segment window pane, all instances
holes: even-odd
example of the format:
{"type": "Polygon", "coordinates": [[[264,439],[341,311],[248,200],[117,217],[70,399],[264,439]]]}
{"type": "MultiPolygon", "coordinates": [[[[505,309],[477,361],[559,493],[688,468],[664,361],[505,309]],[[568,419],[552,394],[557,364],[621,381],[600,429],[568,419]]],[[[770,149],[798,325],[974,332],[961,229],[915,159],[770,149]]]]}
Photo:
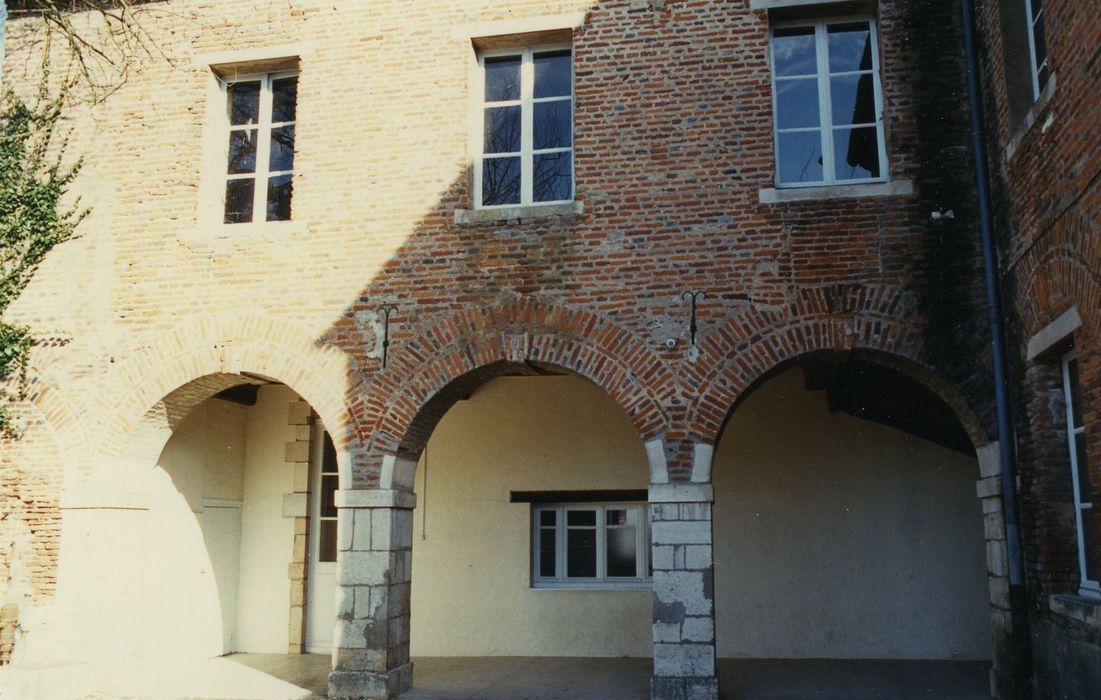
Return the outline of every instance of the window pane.
{"type": "Polygon", "coordinates": [[[296,117],[297,77],[293,76],[285,78],[277,79],[272,81],[272,122],[294,121],[296,117]]]}
{"type": "Polygon", "coordinates": [[[606,524],[610,526],[623,525],[628,525],[628,512],[624,509],[606,509],[606,524]]]}
{"type": "Polygon", "coordinates": [[[225,204],[224,224],[252,222],[255,180],[251,178],[237,179],[227,181],[225,204]]]}
{"type": "Polygon", "coordinates": [[[1042,9],[1042,0],[1030,0],[1032,9],[1032,18],[1035,18],[1039,14],[1042,9]]]}
{"type": "Polygon", "coordinates": [[[258,123],[260,89],[260,82],[256,81],[231,83],[227,88],[228,104],[231,125],[258,123]]]}
{"type": "Polygon", "coordinates": [[[1082,434],[1075,436],[1076,462],[1078,475],[1079,495],[1079,501],[1083,503],[1090,503],[1092,499],[1092,491],[1088,467],[1088,460],[1086,443],[1082,434]]]}
{"type": "Polygon", "coordinates": [[[318,560],[321,562],[335,562],[337,558],[337,520],[322,520],[318,522],[319,528],[319,553],[318,560]]]}
{"type": "Polygon", "coordinates": [[[556,574],[556,559],[555,555],[556,541],[556,531],[553,529],[540,529],[540,549],[539,576],[544,577],[554,577],[556,574]]]}
{"type": "Polygon", "coordinates": [[[533,201],[542,202],[568,200],[572,198],[572,152],[566,152],[539,154],[533,155],[533,201]]]}
{"type": "Polygon", "coordinates": [[[534,98],[568,95],[572,94],[572,59],[570,50],[537,54],[533,55],[535,81],[534,86],[534,98]]]}
{"type": "Polygon", "coordinates": [[[508,157],[506,158],[485,158],[483,162],[482,183],[482,201],[483,205],[515,204],[520,202],[521,183],[520,178],[520,157],[508,157]]]}
{"type": "Polygon", "coordinates": [[[817,182],[823,180],[823,172],[821,146],[821,137],[818,131],[808,132],[782,133],[778,135],[779,149],[778,155],[780,183],[817,182]]]}
{"type": "Polygon", "coordinates": [[[1068,381],[1071,398],[1071,405],[1073,416],[1073,424],[1075,428],[1084,426],[1081,403],[1081,394],[1076,356],[1068,360],[1066,367],[1068,375],[1068,381]]]}
{"type": "Polygon", "coordinates": [[[567,512],[567,522],[568,526],[572,526],[595,527],[596,523],[596,510],[571,510],[567,512]]]}
{"type": "Polygon", "coordinates": [[[485,109],[484,124],[484,153],[510,153],[519,152],[521,147],[521,107],[516,105],[511,107],[491,108],[485,109]]]}
{"type": "Polygon", "coordinates": [[[1046,59],[1045,19],[1042,14],[1033,26],[1033,30],[1036,60],[1036,66],[1038,67],[1042,65],[1046,59]]]}
{"type": "Polygon", "coordinates": [[[335,475],[323,474],[321,478],[320,491],[320,516],[325,517],[337,517],[337,509],[335,506],[335,493],[337,489],[338,479],[335,475]]]}
{"type": "Polygon", "coordinates": [[[1083,525],[1082,529],[1083,539],[1081,545],[1085,554],[1086,568],[1086,577],[1092,580],[1097,580],[1098,563],[1095,556],[1094,537],[1094,531],[1092,525],[1092,508],[1082,510],[1083,525]],[[1091,577],[1090,572],[1094,572],[1091,577]]]}
{"type": "MultiPolygon", "coordinates": [[[[569,529],[567,533],[567,576],[574,578],[591,578],[596,576],[596,529],[569,529]]],[[[595,519],[595,513],[590,513],[595,519]]]]}
{"type": "Polygon", "coordinates": [[[293,186],[292,175],[288,174],[269,178],[266,205],[266,221],[288,221],[291,217],[291,203],[293,186]]]}
{"type": "Polygon", "coordinates": [[[295,126],[291,125],[272,129],[270,145],[269,170],[273,172],[293,169],[294,146],[295,140],[295,126]]]}
{"type": "Polygon", "coordinates": [[[321,469],[322,473],[326,473],[337,474],[338,470],[337,463],[335,446],[330,434],[327,432],[324,433],[324,443],[321,469]]]}
{"type": "Polygon", "coordinates": [[[572,99],[551,102],[535,103],[533,117],[533,145],[534,149],[565,147],[571,146],[572,136],[572,99]]]}
{"type": "Polygon", "coordinates": [[[879,177],[879,151],[876,127],[866,127],[853,129],[840,129],[833,132],[834,140],[835,176],[837,180],[849,180],[879,177]]]}
{"type": "Polygon", "coordinates": [[[830,89],[833,125],[866,124],[876,123],[876,114],[872,74],[835,76],[830,78],[830,89]]]}
{"type": "Polygon", "coordinates": [[[831,73],[840,72],[872,69],[872,48],[870,26],[867,22],[849,23],[851,24],[832,25],[827,28],[828,41],[829,68],[831,73]]]}
{"type": "MultiPolygon", "coordinates": [[[[633,577],[637,576],[636,557],[636,529],[632,527],[621,527],[607,530],[606,553],[606,569],[608,577],[633,577]]],[[[619,511],[625,515],[624,511],[619,511]]]]}
{"type": "Polygon", "coordinates": [[[548,526],[552,527],[556,525],[556,512],[552,510],[545,510],[540,512],[540,517],[539,524],[542,526],[548,526]]]}
{"type": "Polygon", "coordinates": [[[776,81],[777,98],[777,126],[782,129],[812,127],[820,125],[818,87],[818,83],[816,78],[780,80],[776,81]]]}
{"type": "Polygon", "coordinates": [[[228,166],[227,170],[229,174],[255,173],[256,166],[257,132],[254,128],[246,130],[230,130],[229,139],[228,166]]]}
{"type": "Polygon", "coordinates": [[[518,55],[508,57],[484,58],[485,80],[485,101],[489,102],[520,99],[520,73],[521,59],[518,55]]]}
{"type": "Polygon", "coordinates": [[[771,46],[776,76],[803,75],[815,74],[817,70],[814,31],[814,27],[801,27],[778,29],[774,30],[771,46]]]}

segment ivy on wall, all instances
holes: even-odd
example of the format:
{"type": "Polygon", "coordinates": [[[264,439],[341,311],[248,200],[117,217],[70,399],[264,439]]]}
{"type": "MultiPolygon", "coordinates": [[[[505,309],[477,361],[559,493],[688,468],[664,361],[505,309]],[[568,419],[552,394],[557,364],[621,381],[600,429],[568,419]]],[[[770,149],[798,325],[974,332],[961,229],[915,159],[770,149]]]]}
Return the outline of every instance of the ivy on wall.
{"type": "MultiPolygon", "coordinates": [[[[0,317],[27,285],[44,257],[54,246],[72,238],[77,225],[87,212],[79,208],[79,201],[68,208],[61,202],[81,166],[80,160],[68,167],[63,162],[65,140],[56,141],[63,97],[49,98],[43,91],[32,105],[10,92],[5,96],[0,119],[0,317]]],[[[0,319],[0,437],[14,438],[17,432],[11,413],[11,403],[25,398],[27,390],[27,370],[33,337],[29,328],[5,323],[0,319]]]]}

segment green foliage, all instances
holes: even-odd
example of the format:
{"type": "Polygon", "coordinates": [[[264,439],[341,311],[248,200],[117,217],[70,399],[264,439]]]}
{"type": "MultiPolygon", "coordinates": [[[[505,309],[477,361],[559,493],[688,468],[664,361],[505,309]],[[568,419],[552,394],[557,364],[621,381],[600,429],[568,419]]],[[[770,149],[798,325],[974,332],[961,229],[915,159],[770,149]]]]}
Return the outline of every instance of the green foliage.
{"type": "MultiPolygon", "coordinates": [[[[46,255],[54,246],[72,238],[77,225],[86,213],[76,207],[64,208],[61,200],[80,169],[80,162],[67,167],[63,163],[64,139],[55,145],[56,131],[61,114],[62,97],[49,99],[43,92],[32,106],[10,92],[5,97],[3,110],[0,114],[0,316],[23,290],[46,255]]],[[[28,328],[9,325],[0,321],[0,436],[11,437],[15,434],[9,410],[11,402],[25,397],[27,368],[32,338],[28,328]]]]}

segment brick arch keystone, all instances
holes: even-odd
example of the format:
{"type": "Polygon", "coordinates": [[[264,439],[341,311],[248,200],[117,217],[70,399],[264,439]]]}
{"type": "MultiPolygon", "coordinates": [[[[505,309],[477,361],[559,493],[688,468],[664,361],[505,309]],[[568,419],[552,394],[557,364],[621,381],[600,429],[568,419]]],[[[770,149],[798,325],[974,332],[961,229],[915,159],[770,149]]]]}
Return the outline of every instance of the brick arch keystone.
{"type": "Polygon", "coordinates": [[[921,337],[915,325],[890,316],[870,313],[787,318],[777,313],[750,308],[729,321],[702,342],[700,359],[695,365],[700,371],[688,380],[700,388],[689,408],[689,427],[694,438],[705,443],[714,443],[729,412],[743,392],[776,367],[809,353],[832,350],[859,351],[862,359],[894,369],[917,381],[938,395],[957,416],[976,448],[986,445],[990,440],[976,413],[955,387],[923,363],[920,355],[921,337]]]}
{"type": "Polygon", "coordinates": [[[349,409],[354,414],[363,415],[361,441],[365,444],[369,460],[356,476],[371,484],[380,476],[385,458],[416,459],[437,422],[468,384],[470,389],[494,377],[541,365],[552,366],[583,377],[601,387],[620,407],[635,426],[644,443],[662,436],[669,426],[665,407],[676,392],[675,378],[664,362],[636,336],[593,312],[520,299],[497,306],[464,310],[435,322],[414,337],[390,347],[390,365],[373,376],[349,409]]]}

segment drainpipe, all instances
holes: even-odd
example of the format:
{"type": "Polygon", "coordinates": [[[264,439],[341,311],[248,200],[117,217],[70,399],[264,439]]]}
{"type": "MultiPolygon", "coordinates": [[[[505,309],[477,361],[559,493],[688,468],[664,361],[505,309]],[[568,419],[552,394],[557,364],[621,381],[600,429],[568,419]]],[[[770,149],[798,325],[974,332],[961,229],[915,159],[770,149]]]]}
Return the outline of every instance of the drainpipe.
{"type": "Polygon", "coordinates": [[[1009,635],[1010,646],[1007,672],[1013,676],[1013,695],[1025,696],[1030,682],[1027,669],[1029,660],[1024,571],[1017,488],[1017,451],[1009,384],[1004,317],[999,280],[997,255],[994,238],[982,101],[980,69],[977,51],[973,0],[962,0],[963,29],[971,128],[971,137],[978,201],[988,314],[991,332],[1003,508],[1006,537],[1012,620],[1009,635]]]}

